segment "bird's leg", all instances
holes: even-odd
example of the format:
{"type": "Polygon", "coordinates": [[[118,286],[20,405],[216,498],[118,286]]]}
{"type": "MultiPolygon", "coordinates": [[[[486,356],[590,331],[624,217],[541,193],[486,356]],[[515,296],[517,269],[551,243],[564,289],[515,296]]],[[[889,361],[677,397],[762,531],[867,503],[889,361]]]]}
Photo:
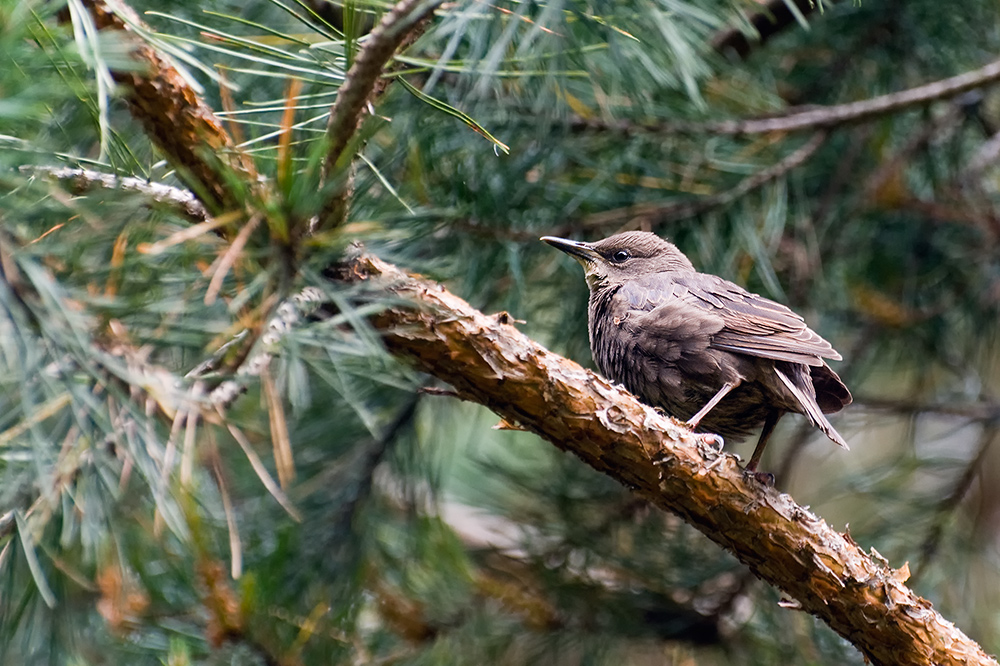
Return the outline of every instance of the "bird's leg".
{"type": "Polygon", "coordinates": [[[709,402],[704,406],[693,416],[686,422],[693,430],[699,423],[728,393],[739,385],[739,381],[735,382],[726,382],[709,402]]]}
{"type": "Polygon", "coordinates": [[[745,468],[745,472],[757,476],[756,469],[768,441],[773,432],[775,427],[783,412],[777,409],[772,409],[767,413],[760,437],[751,457],[745,468]]]}

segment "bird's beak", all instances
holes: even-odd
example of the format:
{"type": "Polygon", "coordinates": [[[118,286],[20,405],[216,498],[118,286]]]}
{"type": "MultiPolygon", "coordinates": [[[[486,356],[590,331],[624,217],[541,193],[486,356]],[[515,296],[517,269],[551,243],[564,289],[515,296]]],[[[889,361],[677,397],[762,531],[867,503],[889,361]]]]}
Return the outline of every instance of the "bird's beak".
{"type": "Polygon", "coordinates": [[[550,236],[543,236],[540,240],[572,256],[585,266],[586,266],[599,259],[600,255],[588,243],[550,236]]]}

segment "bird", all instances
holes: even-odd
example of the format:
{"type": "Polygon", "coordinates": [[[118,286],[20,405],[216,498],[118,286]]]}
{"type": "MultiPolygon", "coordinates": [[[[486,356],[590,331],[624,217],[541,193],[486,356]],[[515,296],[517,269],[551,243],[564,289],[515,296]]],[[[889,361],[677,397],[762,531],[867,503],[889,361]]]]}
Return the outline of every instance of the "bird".
{"type": "Polygon", "coordinates": [[[738,441],[761,427],[758,441],[744,471],[771,485],[774,476],[756,470],[768,441],[781,416],[789,412],[802,414],[832,441],[848,450],[846,442],[824,415],[840,411],[852,402],[852,394],[824,359],[841,360],[840,354],[791,309],[712,274],[700,273],[675,245],[650,232],[629,231],[591,243],[546,235],[540,239],[582,263],[590,293],[588,311],[590,344],[595,363],[604,376],[621,385],[644,402],[686,422],[696,432],[707,432],[738,441]]]}

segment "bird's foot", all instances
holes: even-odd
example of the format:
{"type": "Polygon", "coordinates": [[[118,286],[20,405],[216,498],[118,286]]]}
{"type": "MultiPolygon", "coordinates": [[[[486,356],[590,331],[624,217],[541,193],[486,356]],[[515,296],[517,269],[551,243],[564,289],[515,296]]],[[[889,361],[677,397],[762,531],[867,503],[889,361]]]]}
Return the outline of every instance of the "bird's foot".
{"type": "Polygon", "coordinates": [[[775,479],[773,474],[769,472],[761,472],[754,469],[744,469],[743,473],[744,479],[752,478],[757,482],[767,487],[774,487],[775,479]]]}
{"type": "Polygon", "coordinates": [[[724,440],[722,436],[714,433],[705,433],[703,434],[699,433],[698,436],[703,443],[711,450],[715,452],[721,452],[724,447],[724,440]]]}
{"type": "Polygon", "coordinates": [[[495,320],[498,324],[525,324],[528,323],[524,320],[517,319],[512,316],[506,311],[500,311],[492,315],[495,320]]]}

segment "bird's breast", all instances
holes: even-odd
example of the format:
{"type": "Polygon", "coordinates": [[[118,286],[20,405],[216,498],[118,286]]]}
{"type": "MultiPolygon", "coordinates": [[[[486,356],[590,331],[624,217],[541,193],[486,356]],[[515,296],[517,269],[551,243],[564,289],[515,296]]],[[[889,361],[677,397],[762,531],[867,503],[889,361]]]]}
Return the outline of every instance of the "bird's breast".
{"type": "MultiPolygon", "coordinates": [[[[682,327],[677,331],[643,331],[640,327],[642,316],[611,293],[592,295],[589,310],[589,329],[591,348],[595,363],[603,376],[623,386],[645,403],[662,409],[670,415],[683,420],[690,418],[708,402],[725,382],[746,380],[740,373],[746,361],[738,355],[710,348],[707,335],[701,340],[686,336],[691,332],[682,327]]],[[[766,401],[760,400],[761,387],[752,382],[744,382],[731,395],[739,400],[725,399],[703,419],[699,430],[719,433],[728,438],[745,436],[763,421],[766,414],[766,401]]]]}

